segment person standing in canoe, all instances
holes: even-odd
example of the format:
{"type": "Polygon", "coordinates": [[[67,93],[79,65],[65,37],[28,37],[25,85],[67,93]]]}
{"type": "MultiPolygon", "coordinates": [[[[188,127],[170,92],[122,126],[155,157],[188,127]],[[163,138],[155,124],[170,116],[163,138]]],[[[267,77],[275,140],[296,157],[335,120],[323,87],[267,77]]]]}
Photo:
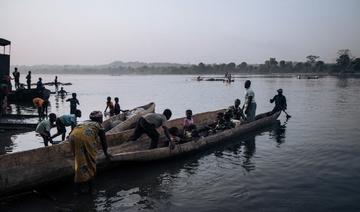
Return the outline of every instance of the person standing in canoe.
{"type": "Polygon", "coordinates": [[[15,83],[15,89],[19,88],[20,86],[20,71],[19,73],[17,67],[13,68],[15,69],[13,73],[12,73],[14,77],[15,83]]]}
{"type": "Polygon", "coordinates": [[[275,106],[272,111],[272,113],[275,113],[279,111],[285,110],[287,109],[287,105],[285,96],[283,95],[283,91],[281,88],[277,90],[278,94],[276,95],[271,99],[270,98],[270,103],[271,103],[275,102],[275,106]]]}
{"type": "Polygon", "coordinates": [[[49,141],[52,145],[52,140],[50,134],[50,130],[54,125],[55,120],[56,122],[56,114],[52,113],[50,115],[49,113],[49,118],[48,120],[44,120],[39,123],[36,128],[35,132],[39,133],[42,138],[43,138],[44,144],[46,146],[48,146],[49,141]]]}
{"type": "Polygon", "coordinates": [[[133,134],[130,138],[129,141],[134,141],[141,137],[141,135],[145,133],[146,134],[151,138],[151,143],[149,149],[152,149],[157,148],[158,143],[159,139],[159,134],[157,130],[156,129],[160,127],[162,127],[165,134],[167,138],[169,143],[169,147],[172,148],[173,144],[169,133],[167,125],[166,125],[172,114],[171,110],[169,109],[164,109],[163,114],[153,113],[149,113],[141,117],[138,121],[135,129],[133,134]]]}
{"type": "Polygon", "coordinates": [[[28,73],[26,77],[27,87],[29,89],[31,89],[31,71],[28,71],[28,73]]]}
{"type": "Polygon", "coordinates": [[[58,136],[61,135],[62,135],[62,141],[66,140],[65,139],[66,129],[66,127],[71,126],[71,130],[73,130],[75,127],[77,123],[77,118],[80,118],[81,116],[81,112],[80,110],[76,110],[75,114],[65,115],[63,115],[59,117],[56,119],[57,133],[50,137],[53,139],[58,136]]]}
{"type": "Polygon", "coordinates": [[[246,90],[245,93],[245,100],[244,109],[243,109],[246,116],[247,121],[251,121],[255,120],[255,117],[257,105],[255,101],[255,95],[254,91],[250,88],[251,84],[251,81],[247,79],[244,85],[244,86],[246,90]]]}
{"type": "Polygon", "coordinates": [[[72,152],[75,158],[75,172],[74,181],[77,194],[82,192],[81,187],[87,183],[89,189],[89,193],[93,192],[92,191],[92,182],[94,177],[96,173],[96,160],[98,149],[99,143],[101,143],[102,149],[106,158],[110,160],[110,156],[107,151],[107,146],[105,132],[101,125],[103,118],[101,111],[94,111],[90,113],[90,120],[82,123],[75,127],[72,131],[69,136],[69,140],[72,152]]]}
{"type": "Polygon", "coordinates": [[[72,98],[67,99],[67,100],[65,101],[70,102],[70,114],[75,114],[77,107],[78,104],[79,106],[79,102],[77,98],[77,94],[76,93],[72,93],[72,98]]]}

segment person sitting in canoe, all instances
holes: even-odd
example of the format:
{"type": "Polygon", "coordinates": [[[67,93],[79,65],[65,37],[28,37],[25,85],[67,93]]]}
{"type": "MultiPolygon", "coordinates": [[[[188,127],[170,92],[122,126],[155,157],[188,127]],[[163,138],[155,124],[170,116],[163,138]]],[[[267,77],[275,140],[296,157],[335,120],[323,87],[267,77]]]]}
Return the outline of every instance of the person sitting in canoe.
{"type": "Polygon", "coordinates": [[[75,185],[76,193],[82,193],[82,186],[87,184],[89,193],[93,192],[92,191],[92,182],[94,177],[96,173],[96,160],[99,143],[101,143],[102,149],[106,158],[110,160],[110,156],[107,151],[107,146],[105,132],[101,125],[103,117],[101,111],[92,111],[89,116],[90,120],[82,123],[75,127],[72,131],[69,136],[69,141],[71,148],[72,153],[74,154],[75,160],[75,174],[74,181],[75,185]]]}
{"type": "Polygon", "coordinates": [[[196,125],[194,123],[194,119],[193,121],[192,114],[193,116],[192,110],[186,110],[186,116],[183,121],[183,133],[185,137],[196,137],[196,125]]]}
{"type": "Polygon", "coordinates": [[[271,103],[275,102],[275,106],[272,111],[271,114],[275,113],[279,111],[285,110],[287,109],[287,105],[285,96],[283,95],[283,91],[281,88],[277,90],[278,94],[276,95],[271,99],[270,98],[270,103],[271,103]]]}
{"type": "Polygon", "coordinates": [[[107,97],[106,107],[104,111],[104,115],[109,107],[109,112],[110,116],[113,116],[114,114],[114,105],[112,101],[111,102],[111,97],[109,97],[111,96],[107,97]]]}
{"type": "Polygon", "coordinates": [[[116,97],[113,99],[115,100],[114,109],[114,114],[117,115],[121,113],[119,112],[126,112],[130,110],[121,110],[121,108],[119,103],[119,99],[120,98],[116,97]]]}
{"type": "Polygon", "coordinates": [[[224,113],[220,112],[218,113],[217,114],[216,121],[212,124],[209,125],[210,130],[208,131],[211,133],[216,133],[217,130],[223,130],[225,121],[224,118],[224,113]]]}
{"type": "Polygon", "coordinates": [[[167,122],[170,118],[172,114],[171,110],[169,109],[165,109],[162,114],[154,113],[150,113],[146,114],[139,119],[133,134],[130,138],[129,141],[135,141],[139,138],[140,138],[143,133],[147,134],[151,139],[151,143],[149,149],[152,149],[157,148],[158,143],[159,139],[159,134],[156,129],[160,127],[162,127],[163,130],[167,138],[169,143],[169,147],[172,148],[173,146],[170,135],[168,131],[167,122]]]}
{"type": "Polygon", "coordinates": [[[224,129],[223,127],[224,131],[226,129],[230,129],[235,127],[235,123],[231,120],[232,114],[228,112],[227,111],[224,115],[224,129]]]}
{"type": "Polygon", "coordinates": [[[236,99],[233,106],[230,106],[227,111],[231,114],[231,118],[236,120],[243,121],[241,122],[246,121],[246,118],[241,107],[240,106],[241,102],[240,99],[236,99]]]}
{"type": "Polygon", "coordinates": [[[57,133],[50,137],[53,139],[58,136],[61,135],[62,135],[62,141],[66,140],[65,139],[66,129],[66,127],[71,126],[71,130],[73,130],[75,127],[77,123],[77,118],[80,118],[81,116],[81,112],[80,110],[76,110],[75,114],[63,115],[61,116],[56,119],[57,133]]]}
{"type": "Polygon", "coordinates": [[[177,127],[171,127],[170,129],[169,127],[169,132],[171,140],[175,143],[177,143],[175,144],[181,143],[182,139],[182,137],[180,131],[177,127]]]}
{"type": "Polygon", "coordinates": [[[49,113],[49,118],[48,120],[44,120],[39,123],[36,128],[35,132],[37,132],[43,139],[45,147],[46,146],[48,146],[49,141],[52,145],[52,140],[50,134],[50,130],[54,125],[55,120],[56,122],[56,114],[52,113],[50,115],[49,113]]]}

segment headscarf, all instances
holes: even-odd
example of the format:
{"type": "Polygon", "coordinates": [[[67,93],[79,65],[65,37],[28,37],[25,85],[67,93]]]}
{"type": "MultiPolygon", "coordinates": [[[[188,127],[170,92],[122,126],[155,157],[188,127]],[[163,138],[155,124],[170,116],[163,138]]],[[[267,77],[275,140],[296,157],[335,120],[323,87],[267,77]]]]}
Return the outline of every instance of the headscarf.
{"type": "Polygon", "coordinates": [[[102,122],[103,115],[101,111],[92,111],[89,116],[89,118],[93,121],[97,121],[102,122]]]}

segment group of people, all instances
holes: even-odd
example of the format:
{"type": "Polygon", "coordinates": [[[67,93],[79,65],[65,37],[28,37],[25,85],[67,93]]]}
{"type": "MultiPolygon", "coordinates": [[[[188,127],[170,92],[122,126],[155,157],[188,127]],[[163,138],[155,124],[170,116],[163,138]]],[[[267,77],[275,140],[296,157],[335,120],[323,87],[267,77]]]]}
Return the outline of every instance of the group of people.
{"type": "MultiPolygon", "coordinates": [[[[80,104],[74,92],[71,99],[66,100],[70,102],[70,114],[57,117],[55,114],[51,113],[48,120],[44,120],[40,122],[36,130],[43,138],[45,146],[52,142],[53,138],[62,135],[62,140],[65,140],[66,126],[71,126],[71,131],[68,138],[73,153],[75,158],[75,175],[74,179],[76,187],[76,192],[81,192],[84,184],[88,186],[88,191],[92,191],[92,180],[96,172],[96,166],[97,144],[101,144],[102,149],[107,159],[111,159],[111,155],[107,153],[107,148],[105,132],[101,124],[103,120],[103,113],[100,111],[94,111],[90,113],[89,120],[77,125],[76,119],[81,117],[81,111],[75,107],[80,104]],[[50,134],[50,129],[55,126],[57,127],[57,133],[53,135],[50,134]]],[[[236,99],[233,105],[228,108],[224,113],[218,113],[215,122],[207,126],[197,126],[193,117],[192,109],[184,111],[186,116],[182,123],[182,128],[172,127],[168,127],[168,121],[172,115],[171,109],[166,109],[161,113],[149,113],[144,115],[138,120],[133,133],[130,137],[128,141],[136,141],[145,133],[151,140],[149,149],[153,149],[158,147],[160,135],[158,129],[162,129],[167,139],[164,144],[172,149],[178,143],[186,142],[187,139],[191,139],[202,136],[203,134],[216,133],[220,131],[232,128],[239,124],[255,121],[256,109],[255,93],[251,88],[251,81],[247,80],[245,83],[245,101],[242,108],[240,99],[236,99]]],[[[270,102],[275,102],[275,106],[271,113],[287,109],[286,98],[282,94],[282,89],[278,89],[278,94],[271,99],[270,102]]],[[[115,115],[120,113],[119,99],[115,97],[115,105],[111,102],[111,97],[107,97],[105,112],[109,109],[111,115],[115,115]]]]}
{"type": "Polygon", "coordinates": [[[121,108],[119,102],[119,98],[117,97],[114,98],[115,104],[112,102],[110,95],[109,97],[108,95],[106,103],[106,107],[104,111],[104,114],[109,113],[110,117],[116,115],[120,114],[120,112],[125,112],[128,110],[121,110],[121,108]],[[106,111],[108,110],[109,112],[106,111]]]}
{"type": "MultiPolygon", "coordinates": [[[[223,130],[232,128],[239,124],[247,123],[255,120],[256,111],[257,105],[255,99],[255,94],[251,87],[251,81],[247,80],[244,85],[245,89],[245,101],[243,107],[240,107],[241,103],[240,99],[236,99],[233,105],[228,108],[225,112],[218,113],[216,121],[208,126],[200,128],[197,127],[192,117],[192,110],[186,110],[182,129],[180,129],[173,127],[169,129],[167,126],[167,122],[171,117],[172,113],[170,109],[165,109],[162,114],[152,113],[147,114],[140,118],[132,135],[129,140],[134,141],[138,139],[142,134],[146,134],[151,140],[149,149],[157,148],[159,138],[159,134],[156,129],[161,127],[163,129],[164,133],[168,140],[165,144],[171,147],[177,142],[181,142],[187,138],[196,137],[200,136],[203,133],[208,134],[223,130]]],[[[284,95],[282,95],[282,89],[278,89],[278,94],[273,97],[270,101],[271,103],[275,102],[275,107],[271,112],[272,114],[287,109],[286,99],[284,95]]]]}
{"type": "MultiPolygon", "coordinates": [[[[24,85],[20,83],[20,71],[19,73],[17,66],[16,68],[15,66],[14,71],[12,74],[14,78],[15,83],[15,87],[16,89],[20,88],[24,88],[24,85]]],[[[25,78],[26,80],[27,88],[30,89],[31,87],[31,71],[28,71],[28,73],[25,78]]]]}

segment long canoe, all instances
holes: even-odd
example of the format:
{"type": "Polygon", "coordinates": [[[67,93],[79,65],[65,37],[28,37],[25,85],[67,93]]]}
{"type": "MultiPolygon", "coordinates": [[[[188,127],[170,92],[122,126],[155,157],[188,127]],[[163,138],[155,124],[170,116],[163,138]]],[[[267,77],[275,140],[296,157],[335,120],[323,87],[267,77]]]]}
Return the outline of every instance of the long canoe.
{"type": "MultiPolygon", "coordinates": [[[[71,178],[74,174],[74,160],[70,150],[70,146],[67,141],[61,145],[57,145],[21,152],[4,155],[0,155],[0,196],[2,196],[19,191],[33,188],[61,180],[65,178],[71,178]]],[[[113,156],[111,162],[106,161],[102,152],[99,150],[98,161],[98,165],[106,169],[123,163],[132,162],[144,162],[165,159],[194,151],[198,151],[210,145],[222,143],[225,139],[245,133],[260,129],[273,123],[281,113],[279,112],[272,115],[263,114],[257,116],[256,120],[252,122],[202,138],[182,144],[178,144],[172,150],[168,147],[161,147],[156,149],[148,150],[150,140],[145,136],[141,137],[137,142],[126,142],[133,132],[133,129],[118,133],[116,137],[108,142],[109,151],[113,156]]],[[[194,120],[197,125],[205,125],[213,123],[216,118],[217,113],[225,110],[218,110],[194,115],[194,120]]],[[[183,118],[179,118],[168,122],[169,127],[176,126],[181,126],[183,118]]],[[[165,140],[162,134],[160,145],[165,140]]]]}

